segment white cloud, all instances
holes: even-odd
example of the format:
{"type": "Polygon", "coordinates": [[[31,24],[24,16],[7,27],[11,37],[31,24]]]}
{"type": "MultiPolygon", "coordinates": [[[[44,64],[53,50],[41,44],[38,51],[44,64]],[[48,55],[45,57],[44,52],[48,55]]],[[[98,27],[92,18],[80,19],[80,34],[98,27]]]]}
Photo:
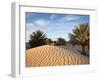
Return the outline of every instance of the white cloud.
{"type": "Polygon", "coordinates": [[[46,27],[49,23],[49,21],[47,20],[41,19],[39,19],[33,22],[33,23],[38,26],[42,27],[46,27]]]}
{"type": "Polygon", "coordinates": [[[30,34],[33,32],[31,31],[26,31],[26,41],[27,43],[30,39],[30,34]]]}
{"type": "Polygon", "coordinates": [[[26,30],[29,30],[27,31],[34,29],[34,24],[32,23],[26,23],[26,30]]]}
{"type": "Polygon", "coordinates": [[[74,21],[77,20],[75,21],[79,20],[79,17],[74,15],[70,15],[68,16],[66,15],[63,19],[67,21],[74,21]]]}
{"type": "Polygon", "coordinates": [[[26,23],[26,25],[31,27],[35,24],[32,23],[26,23]]]}
{"type": "Polygon", "coordinates": [[[40,30],[40,28],[33,23],[27,23],[26,26],[26,42],[28,42],[30,38],[30,34],[33,34],[31,33],[37,30],[40,30]]]}
{"type": "Polygon", "coordinates": [[[52,14],[50,17],[51,20],[55,18],[55,14],[52,14]]]}

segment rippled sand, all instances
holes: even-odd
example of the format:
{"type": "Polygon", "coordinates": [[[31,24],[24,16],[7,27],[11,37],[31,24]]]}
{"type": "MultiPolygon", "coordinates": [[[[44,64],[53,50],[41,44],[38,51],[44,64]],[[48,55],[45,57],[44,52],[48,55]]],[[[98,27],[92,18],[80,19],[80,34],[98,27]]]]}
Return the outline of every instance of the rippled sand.
{"type": "Polygon", "coordinates": [[[76,65],[85,64],[89,64],[89,58],[78,53],[72,50],[63,48],[61,47],[49,45],[45,45],[43,46],[42,46],[34,48],[27,50],[26,51],[26,67],[32,67],[47,66],[54,66],[69,65],[76,65]]]}

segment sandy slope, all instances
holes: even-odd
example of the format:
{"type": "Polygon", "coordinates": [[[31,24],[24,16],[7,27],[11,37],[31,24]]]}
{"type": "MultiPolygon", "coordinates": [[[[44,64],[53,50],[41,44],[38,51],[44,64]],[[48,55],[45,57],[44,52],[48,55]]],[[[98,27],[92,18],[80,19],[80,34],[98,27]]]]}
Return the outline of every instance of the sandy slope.
{"type": "Polygon", "coordinates": [[[26,67],[30,67],[41,66],[51,66],[66,65],[75,65],[84,64],[88,64],[89,63],[89,59],[88,58],[84,56],[79,54],[79,53],[74,52],[71,50],[62,48],[55,46],[47,45],[43,45],[45,46],[42,46],[30,49],[26,51],[26,67]]]}

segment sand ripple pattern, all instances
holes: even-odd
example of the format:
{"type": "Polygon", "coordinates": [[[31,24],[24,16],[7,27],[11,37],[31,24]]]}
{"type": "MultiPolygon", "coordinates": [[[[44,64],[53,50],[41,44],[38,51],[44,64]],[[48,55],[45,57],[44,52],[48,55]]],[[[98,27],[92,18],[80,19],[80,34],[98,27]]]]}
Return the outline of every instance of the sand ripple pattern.
{"type": "Polygon", "coordinates": [[[68,49],[61,48],[56,46],[49,45],[46,45],[42,46],[30,49],[26,51],[26,59],[25,57],[26,61],[26,67],[32,67],[47,66],[54,66],[69,65],[76,65],[85,64],[89,64],[89,58],[78,53],[72,51],[68,49]]]}

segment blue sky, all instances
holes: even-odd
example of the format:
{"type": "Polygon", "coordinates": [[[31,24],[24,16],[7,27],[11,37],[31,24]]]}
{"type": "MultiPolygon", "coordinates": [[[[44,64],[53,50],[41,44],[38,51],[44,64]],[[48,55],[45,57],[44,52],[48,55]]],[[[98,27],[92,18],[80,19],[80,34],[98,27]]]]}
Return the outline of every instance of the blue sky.
{"type": "Polygon", "coordinates": [[[61,37],[67,40],[69,40],[68,33],[72,33],[72,29],[73,29],[80,24],[87,23],[89,23],[89,15],[84,15],[68,14],[60,14],[56,13],[58,14],[52,13],[38,13],[30,12],[26,12],[25,17],[26,23],[25,21],[26,27],[26,42],[28,42],[30,38],[30,34],[35,31],[38,30],[40,30],[44,32],[47,36],[47,37],[53,39],[51,40],[55,40],[60,37],[61,37]]]}

